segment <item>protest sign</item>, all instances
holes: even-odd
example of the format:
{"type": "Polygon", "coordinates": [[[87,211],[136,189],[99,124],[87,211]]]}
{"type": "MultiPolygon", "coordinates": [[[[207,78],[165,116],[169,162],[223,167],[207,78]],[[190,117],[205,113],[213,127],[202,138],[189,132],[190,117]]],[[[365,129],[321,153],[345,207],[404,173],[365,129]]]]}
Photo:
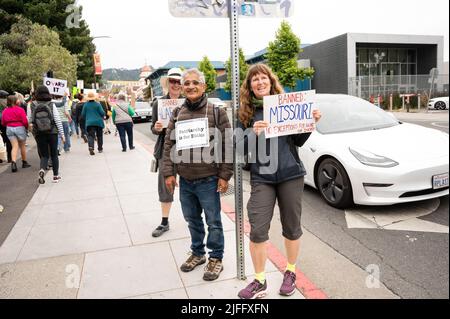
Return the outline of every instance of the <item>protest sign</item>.
{"type": "Polygon", "coordinates": [[[67,89],[67,81],[53,78],[50,78],[44,77],[44,84],[49,90],[50,94],[54,95],[63,96],[67,89]]]}
{"type": "Polygon", "coordinates": [[[296,134],[309,133],[315,130],[315,122],[312,113],[315,107],[314,97],[315,95],[315,90],[311,90],[309,91],[305,91],[289,93],[264,97],[264,121],[268,122],[269,126],[265,131],[266,138],[270,138],[296,134]]]}
{"type": "Polygon", "coordinates": [[[176,107],[180,106],[184,103],[185,99],[159,99],[158,102],[158,121],[162,122],[163,126],[163,128],[167,128],[169,123],[172,116],[172,112],[176,107]]]}
{"type": "Polygon", "coordinates": [[[200,118],[196,119],[181,121],[177,121],[175,125],[176,137],[176,145],[177,151],[187,149],[191,149],[205,147],[209,147],[209,133],[208,118],[200,118]]]}

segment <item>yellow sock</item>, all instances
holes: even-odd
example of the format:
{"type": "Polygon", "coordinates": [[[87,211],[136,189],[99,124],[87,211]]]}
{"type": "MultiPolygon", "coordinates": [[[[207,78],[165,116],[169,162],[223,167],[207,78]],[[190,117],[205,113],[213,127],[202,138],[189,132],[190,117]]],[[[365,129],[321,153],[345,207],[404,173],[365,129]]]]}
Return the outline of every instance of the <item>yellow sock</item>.
{"type": "Polygon", "coordinates": [[[259,281],[262,284],[266,283],[265,282],[266,276],[265,277],[265,272],[260,272],[262,273],[256,273],[255,275],[255,279],[259,281]]]}
{"type": "Polygon", "coordinates": [[[287,263],[286,271],[289,271],[295,273],[296,271],[296,265],[294,264],[287,263]]]}

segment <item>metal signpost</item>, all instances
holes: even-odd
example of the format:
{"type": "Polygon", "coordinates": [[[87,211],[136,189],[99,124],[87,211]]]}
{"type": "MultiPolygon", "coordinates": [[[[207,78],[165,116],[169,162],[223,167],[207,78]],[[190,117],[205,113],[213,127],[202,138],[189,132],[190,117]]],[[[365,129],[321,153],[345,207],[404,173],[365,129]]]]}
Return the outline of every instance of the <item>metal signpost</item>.
{"type": "MultiPolygon", "coordinates": [[[[232,69],[232,104],[233,116],[232,120],[233,132],[236,127],[237,112],[239,107],[240,77],[239,62],[239,33],[238,24],[239,16],[246,18],[270,18],[279,17],[286,18],[291,16],[293,12],[293,0],[169,0],[169,8],[170,12],[174,17],[193,18],[229,18],[230,24],[231,55],[232,69]]],[[[244,232],[243,197],[242,170],[236,149],[234,150],[235,211],[236,237],[237,263],[237,278],[245,281],[244,232]]]]}

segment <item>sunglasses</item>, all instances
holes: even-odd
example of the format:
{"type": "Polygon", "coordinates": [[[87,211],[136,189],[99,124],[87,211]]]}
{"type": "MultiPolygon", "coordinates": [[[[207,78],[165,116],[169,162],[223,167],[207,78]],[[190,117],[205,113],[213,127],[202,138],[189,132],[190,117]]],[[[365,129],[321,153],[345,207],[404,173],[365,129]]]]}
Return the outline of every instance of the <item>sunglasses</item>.
{"type": "Polygon", "coordinates": [[[169,78],[169,83],[172,84],[176,84],[180,85],[181,84],[180,80],[170,79],[169,78]]]}
{"type": "Polygon", "coordinates": [[[186,87],[187,87],[191,85],[192,83],[194,86],[198,86],[202,83],[201,82],[194,80],[192,81],[187,81],[182,84],[186,87]]]}

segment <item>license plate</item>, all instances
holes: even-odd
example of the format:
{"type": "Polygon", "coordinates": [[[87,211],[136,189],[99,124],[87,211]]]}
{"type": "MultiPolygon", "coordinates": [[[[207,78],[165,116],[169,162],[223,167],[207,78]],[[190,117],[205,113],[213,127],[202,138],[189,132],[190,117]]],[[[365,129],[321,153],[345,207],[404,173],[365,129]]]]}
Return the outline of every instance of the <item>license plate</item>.
{"type": "Polygon", "coordinates": [[[446,174],[442,174],[433,176],[432,180],[433,182],[433,189],[439,189],[447,187],[449,187],[449,173],[444,173],[446,174]]]}

